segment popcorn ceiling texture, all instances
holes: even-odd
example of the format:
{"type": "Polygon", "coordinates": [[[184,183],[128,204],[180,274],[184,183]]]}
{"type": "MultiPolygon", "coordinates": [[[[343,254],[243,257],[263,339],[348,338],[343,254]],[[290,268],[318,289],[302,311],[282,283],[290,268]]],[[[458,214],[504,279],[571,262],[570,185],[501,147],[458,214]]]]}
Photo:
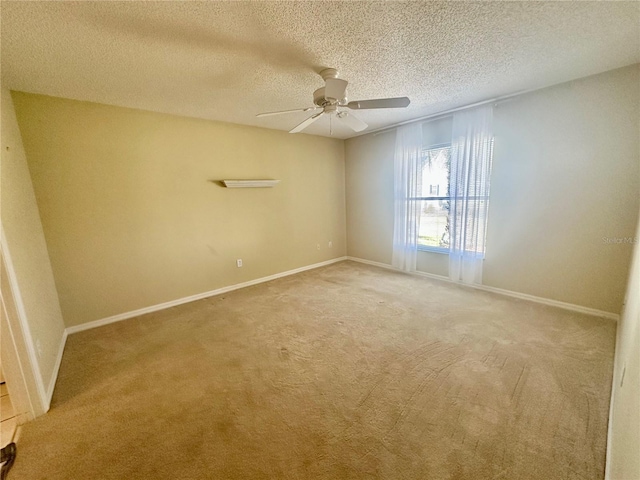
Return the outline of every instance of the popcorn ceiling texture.
{"type": "MultiPolygon", "coordinates": [[[[10,89],[215,120],[288,130],[308,116],[308,112],[257,119],[256,113],[312,106],[312,92],[324,84],[316,72],[326,67],[335,67],[350,83],[348,93],[351,100],[409,95],[413,104],[408,108],[357,113],[372,129],[497,96],[546,86],[640,62],[640,2],[159,2],[2,2],[2,81],[10,89]]],[[[329,118],[322,119],[305,132],[328,136],[329,118]]],[[[355,133],[334,125],[334,136],[345,139],[355,133]]]]}

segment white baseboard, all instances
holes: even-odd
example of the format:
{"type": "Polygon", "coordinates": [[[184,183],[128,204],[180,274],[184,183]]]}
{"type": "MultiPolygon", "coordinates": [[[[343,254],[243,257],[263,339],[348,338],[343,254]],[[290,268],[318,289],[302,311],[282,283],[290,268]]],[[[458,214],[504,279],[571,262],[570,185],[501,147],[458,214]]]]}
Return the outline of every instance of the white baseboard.
{"type": "Polygon", "coordinates": [[[471,285],[477,289],[511,297],[560,308],[585,314],[609,319],[617,322],[619,319],[619,314],[613,313],[569,303],[535,296],[518,292],[511,291],[494,287],[482,285],[471,285]]]}
{"type": "Polygon", "coordinates": [[[443,276],[420,271],[410,272],[405,272],[397,269],[391,265],[383,263],[368,260],[356,257],[352,257],[348,256],[347,260],[355,261],[356,262],[374,266],[391,270],[402,273],[413,275],[421,276],[447,282],[454,283],[447,277],[443,276]]]}
{"type": "Polygon", "coordinates": [[[54,368],[46,393],[47,402],[45,406],[47,411],[49,410],[53,394],[61,364],[65,346],[68,335],[67,329],[65,329],[59,347],[58,353],[55,361],[54,368]]]}
{"type": "MultiPolygon", "coordinates": [[[[498,288],[485,285],[463,285],[480,290],[546,305],[586,314],[618,321],[620,315],[614,313],[554,300],[498,288]]],[[[392,270],[402,273],[408,273],[397,269],[388,264],[381,263],[355,257],[347,256],[348,260],[392,270]]],[[[447,277],[417,271],[409,273],[451,283],[457,283],[452,281],[447,277]]]]}
{"type": "Polygon", "coordinates": [[[66,328],[66,334],[71,334],[117,322],[150,313],[166,309],[183,304],[210,297],[258,284],[310,270],[346,260],[348,258],[343,256],[326,261],[283,272],[237,284],[198,294],[131,311],[119,314],[101,319],[66,328]]]}

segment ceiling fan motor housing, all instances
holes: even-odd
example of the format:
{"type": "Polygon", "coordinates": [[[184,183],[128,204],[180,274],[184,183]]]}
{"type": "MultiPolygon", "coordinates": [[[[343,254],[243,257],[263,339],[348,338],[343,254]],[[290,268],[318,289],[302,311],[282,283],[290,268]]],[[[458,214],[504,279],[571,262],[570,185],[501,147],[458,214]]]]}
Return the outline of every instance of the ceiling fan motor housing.
{"type": "Polygon", "coordinates": [[[340,105],[347,103],[346,91],[345,93],[345,97],[335,102],[326,98],[325,97],[325,87],[322,87],[314,91],[313,96],[314,100],[314,104],[320,107],[324,107],[328,105],[334,104],[338,104],[340,105]]]}

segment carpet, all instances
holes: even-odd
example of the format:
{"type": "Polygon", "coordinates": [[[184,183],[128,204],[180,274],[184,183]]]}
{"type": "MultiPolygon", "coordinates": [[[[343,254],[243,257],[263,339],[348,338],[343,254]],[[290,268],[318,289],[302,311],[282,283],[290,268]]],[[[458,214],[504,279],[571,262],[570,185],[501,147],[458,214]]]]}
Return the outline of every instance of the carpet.
{"type": "Polygon", "coordinates": [[[10,480],[71,479],[603,479],[607,424],[616,326],[613,321],[510,298],[444,282],[346,261],[69,336],[50,412],[23,427],[10,480]]]}

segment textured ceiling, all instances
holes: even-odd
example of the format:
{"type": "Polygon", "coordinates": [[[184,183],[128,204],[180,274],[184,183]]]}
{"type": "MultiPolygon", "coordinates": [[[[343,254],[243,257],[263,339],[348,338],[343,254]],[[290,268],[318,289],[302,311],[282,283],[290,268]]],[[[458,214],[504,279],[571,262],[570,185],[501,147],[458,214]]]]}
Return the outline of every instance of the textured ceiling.
{"type": "MultiPolygon", "coordinates": [[[[640,2],[247,2],[1,2],[2,82],[10,89],[283,130],[291,129],[310,114],[300,113],[256,119],[256,113],[312,106],[312,92],[324,84],[318,73],[323,67],[335,67],[349,83],[348,95],[350,100],[408,95],[412,104],[406,109],[355,112],[370,125],[369,130],[497,96],[541,87],[640,62],[640,2]]],[[[329,136],[329,118],[323,118],[304,132],[329,136]]],[[[333,137],[346,138],[355,134],[334,124],[333,137]]]]}

